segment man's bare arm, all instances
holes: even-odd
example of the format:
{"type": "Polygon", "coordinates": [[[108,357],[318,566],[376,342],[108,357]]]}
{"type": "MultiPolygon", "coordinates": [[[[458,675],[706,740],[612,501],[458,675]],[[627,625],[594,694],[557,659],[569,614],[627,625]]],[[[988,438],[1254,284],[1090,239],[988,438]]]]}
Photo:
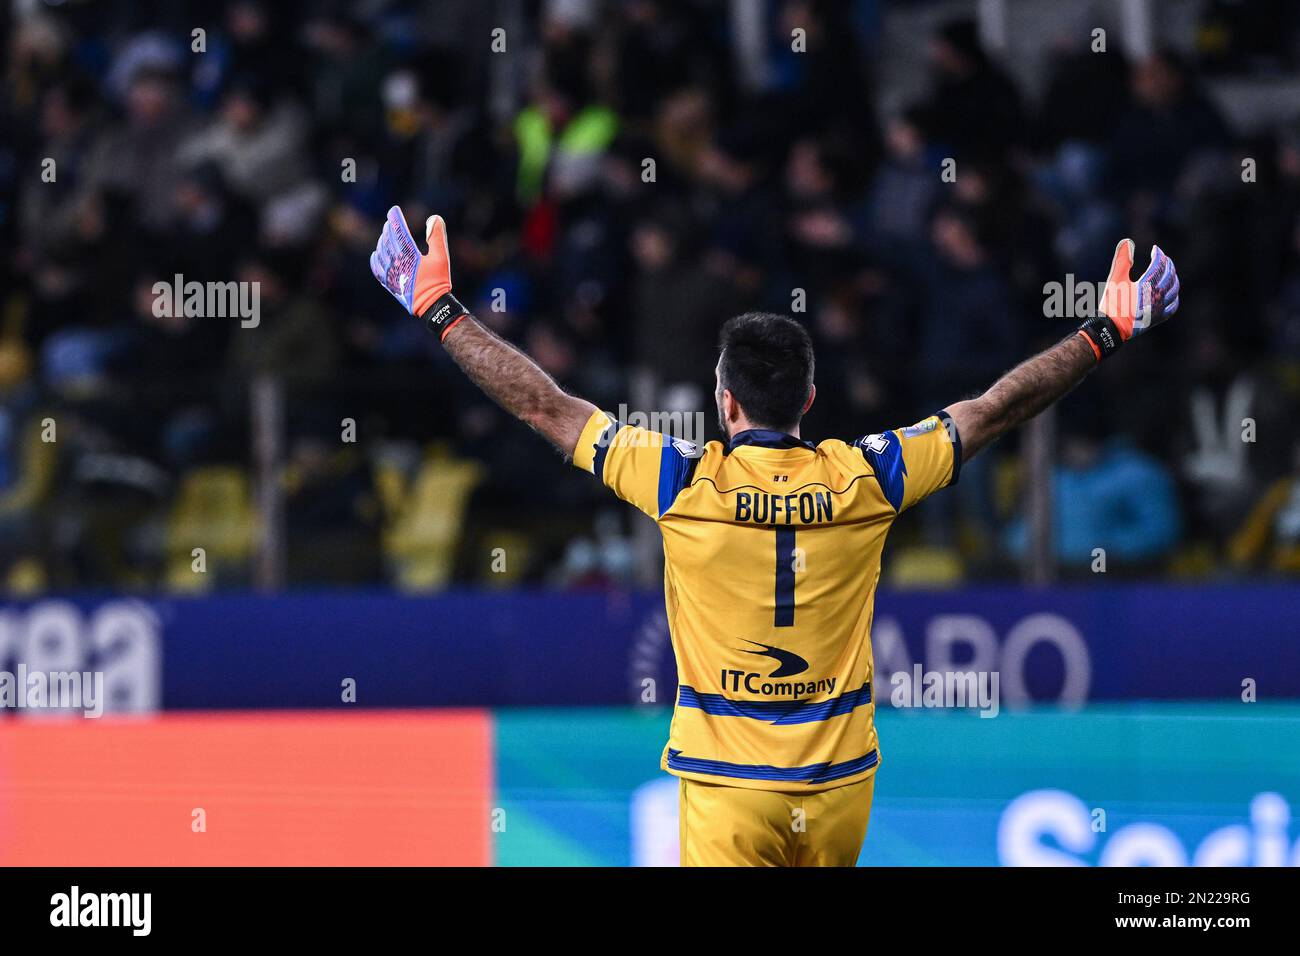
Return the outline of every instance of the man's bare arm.
{"type": "Polygon", "coordinates": [[[1173,316],[1180,304],[1180,285],[1174,262],[1157,246],[1152,246],[1150,264],[1136,283],[1130,278],[1135,247],[1131,239],[1123,239],[1117,244],[1097,314],[1064,341],[1015,367],[980,397],[955,404],[946,409],[956,426],[965,461],[1006,431],[1030,419],[1070,391],[1098,363],[1128,341],[1173,316]]]}
{"type": "Polygon", "coordinates": [[[1066,394],[1098,364],[1092,346],[1081,336],[1073,333],[1069,338],[1023,362],[1002,377],[981,396],[951,405],[946,410],[954,422],[961,444],[963,462],[968,460],[1003,433],[1034,417],[1066,394]]]}
{"type": "Polygon", "coordinates": [[[448,354],[473,381],[502,408],[544,436],[566,456],[572,458],[584,426],[596,409],[592,404],[565,394],[548,374],[520,350],[511,345],[477,322],[452,294],[449,247],[445,223],[439,215],[430,216],[426,221],[427,253],[420,253],[399,206],[389,208],[386,222],[369,263],[373,276],[410,314],[419,318],[440,340],[448,354]]]}
{"type": "Polygon", "coordinates": [[[473,382],[506,411],[544,436],[567,457],[572,458],[584,427],[597,408],[589,402],[566,394],[547,373],[523,352],[503,340],[470,316],[466,316],[450,330],[443,342],[444,349],[473,382]]]}

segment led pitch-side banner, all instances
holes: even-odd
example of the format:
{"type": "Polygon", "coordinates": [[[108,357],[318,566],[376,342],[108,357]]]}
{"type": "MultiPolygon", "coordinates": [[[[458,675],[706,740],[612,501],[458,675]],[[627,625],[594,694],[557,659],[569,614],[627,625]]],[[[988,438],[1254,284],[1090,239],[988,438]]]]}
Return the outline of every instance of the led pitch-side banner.
{"type": "Polygon", "coordinates": [[[59,716],[25,721],[0,720],[0,866],[343,865],[487,865],[490,861],[491,723],[486,711],[379,712],[246,712],[93,719],[59,716]]]}
{"type": "MultiPolygon", "coordinates": [[[[882,711],[878,718],[883,762],[877,775],[870,826],[860,865],[1300,866],[1300,704],[1169,704],[1092,705],[1079,712],[1044,708],[981,719],[976,713],[932,710],[882,711]]],[[[668,714],[647,708],[615,710],[509,711],[496,713],[497,804],[510,825],[495,836],[495,858],[500,865],[677,865],[677,780],[656,769],[667,732],[668,714]]]]}

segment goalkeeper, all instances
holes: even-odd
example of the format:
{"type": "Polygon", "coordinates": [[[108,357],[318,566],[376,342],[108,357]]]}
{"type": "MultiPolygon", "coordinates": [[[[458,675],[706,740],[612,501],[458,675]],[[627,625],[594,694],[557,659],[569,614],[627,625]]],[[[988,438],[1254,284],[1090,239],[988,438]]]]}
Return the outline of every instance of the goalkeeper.
{"type": "Polygon", "coordinates": [[[665,552],[665,596],[680,684],[662,767],[679,778],[680,853],[684,865],[854,865],[864,842],[881,751],[875,728],[870,628],[885,536],[898,514],[958,479],[962,464],[1003,433],[1036,415],[1065,394],[1102,360],[1178,310],[1180,289],[1173,262],[1157,247],[1142,277],[1132,281],[1133,242],[1119,243],[1097,315],[1059,343],[1010,370],[979,397],[955,402],[911,426],[845,440],[807,441],[800,433],[800,421],[816,397],[812,343],[803,327],[788,317],[754,312],[729,320],[723,329],[715,398],[723,440],[700,447],[619,422],[587,401],[567,394],[527,356],[479,324],[453,295],[445,225],[437,215],[426,221],[427,253],[421,253],[399,209],[392,208],[371,261],[372,272],[409,313],[425,322],[460,368],[493,399],[619,496],[657,521],[665,552]]]}

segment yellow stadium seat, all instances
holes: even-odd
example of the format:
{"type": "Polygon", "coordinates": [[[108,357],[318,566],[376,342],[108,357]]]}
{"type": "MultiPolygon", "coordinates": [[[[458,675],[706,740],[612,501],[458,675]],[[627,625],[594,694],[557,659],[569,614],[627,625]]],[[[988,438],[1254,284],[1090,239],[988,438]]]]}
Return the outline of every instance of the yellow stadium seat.
{"type": "Polygon", "coordinates": [[[373,470],[373,478],[378,496],[385,518],[391,520],[400,515],[408,492],[408,479],[400,464],[390,459],[383,459],[375,463],[373,470]]]}
{"type": "Polygon", "coordinates": [[[530,535],[495,527],[482,536],[481,542],[483,555],[483,562],[480,568],[476,568],[475,580],[489,587],[505,589],[519,584],[531,562],[533,540],[530,535]]]}
{"type": "Polygon", "coordinates": [[[911,547],[893,554],[888,565],[888,580],[890,585],[897,588],[945,588],[957,586],[964,578],[964,568],[960,555],[954,549],[925,547],[911,547]]]}
{"type": "Polygon", "coordinates": [[[412,481],[402,506],[384,533],[384,548],[398,587],[410,591],[427,591],[445,587],[450,579],[470,497],[485,475],[483,467],[478,462],[454,458],[443,445],[431,446],[412,481]]]}
{"type": "Polygon", "coordinates": [[[187,472],[183,477],[167,523],[166,551],[167,555],[166,583],[170,590],[189,592],[210,590],[214,583],[214,573],[219,567],[245,564],[251,560],[257,536],[257,518],[251,502],[249,479],[240,468],[229,466],[203,466],[187,472]],[[197,573],[193,567],[195,547],[204,549],[206,573],[197,573]]]}

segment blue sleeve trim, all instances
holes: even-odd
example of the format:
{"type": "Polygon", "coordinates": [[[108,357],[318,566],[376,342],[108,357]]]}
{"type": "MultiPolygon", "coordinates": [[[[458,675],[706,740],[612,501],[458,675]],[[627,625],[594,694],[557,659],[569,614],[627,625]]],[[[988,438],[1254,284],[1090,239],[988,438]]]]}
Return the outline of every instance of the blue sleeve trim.
{"type": "Polygon", "coordinates": [[[611,420],[610,423],[597,440],[593,460],[593,473],[596,478],[603,483],[603,469],[610,446],[622,425],[616,420],[611,420]]]}
{"type": "MultiPolygon", "coordinates": [[[[688,457],[670,436],[663,436],[658,486],[658,514],[661,516],[669,510],[682,489],[689,485],[698,462],[698,457],[688,457]]],[[[690,446],[693,453],[695,446],[690,446]]]]}
{"type": "Polygon", "coordinates": [[[891,432],[886,432],[878,435],[865,436],[854,443],[871,466],[886,499],[897,513],[901,510],[904,498],[904,484],[907,473],[906,465],[903,459],[901,444],[896,435],[891,432]]]}
{"type": "Polygon", "coordinates": [[[961,439],[955,422],[945,410],[940,410],[936,414],[951,440],[953,455],[952,472],[948,487],[950,487],[957,484],[959,477],[963,459],[961,439]]]}

